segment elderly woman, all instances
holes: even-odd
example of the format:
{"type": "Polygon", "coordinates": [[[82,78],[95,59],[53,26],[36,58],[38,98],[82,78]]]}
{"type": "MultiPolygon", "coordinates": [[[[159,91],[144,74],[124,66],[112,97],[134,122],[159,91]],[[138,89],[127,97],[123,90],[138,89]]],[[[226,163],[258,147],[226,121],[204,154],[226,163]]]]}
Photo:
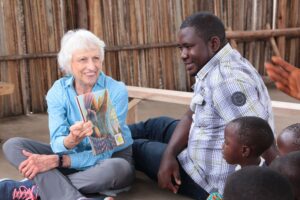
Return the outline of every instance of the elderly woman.
{"type": "MultiPolygon", "coordinates": [[[[102,66],[104,58],[104,42],[92,33],[86,30],[68,31],[63,37],[61,43],[61,49],[58,55],[58,61],[61,68],[68,75],[56,81],[47,94],[47,101],[49,118],[50,140],[50,145],[23,138],[11,138],[2,146],[6,157],[13,165],[19,169],[23,176],[34,181],[35,185],[31,188],[30,192],[35,198],[37,190],[39,198],[48,200],[55,199],[73,200],[78,199],[88,199],[83,194],[101,193],[108,190],[117,190],[126,188],[133,182],[134,176],[134,168],[132,164],[132,141],[130,130],[126,124],[126,120],[128,101],[128,95],[125,85],[105,75],[102,71],[102,66]],[[111,150],[95,155],[93,153],[88,138],[93,132],[93,126],[91,121],[83,122],[80,113],[74,97],[82,94],[107,89],[112,104],[115,110],[119,124],[123,137],[124,143],[111,150]]],[[[10,181],[6,186],[4,181],[0,187],[2,195],[4,188],[9,184],[17,186],[23,184],[10,181]]],[[[15,195],[25,189],[14,188],[14,191],[8,190],[15,195]]]]}

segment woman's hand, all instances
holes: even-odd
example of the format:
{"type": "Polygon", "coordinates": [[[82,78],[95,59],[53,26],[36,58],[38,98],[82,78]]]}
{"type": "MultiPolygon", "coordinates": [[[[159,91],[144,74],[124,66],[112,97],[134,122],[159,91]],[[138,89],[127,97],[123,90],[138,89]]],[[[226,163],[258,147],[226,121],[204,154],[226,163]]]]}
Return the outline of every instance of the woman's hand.
{"type": "Polygon", "coordinates": [[[78,122],[71,126],[69,135],[64,139],[64,144],[67,149],[71,149],[73,148],[82,141],[85,137],[90,136],[92,135],[93,131],[93,125],[91,121],[87,121],[89,122],[78,122]]]}
{"type": "Polygon", "coordinates": [[[22,152],[27,158],[26,160],[22,162],[19,166],[19,170],[21,174],[25,177],[29,179],[32,179],[39,173],[45,172],[55,168],[58,166],[58,156],[56,155],[44,155],[34,154],[29,152],[25,150],[22,151],[22,152]]]}

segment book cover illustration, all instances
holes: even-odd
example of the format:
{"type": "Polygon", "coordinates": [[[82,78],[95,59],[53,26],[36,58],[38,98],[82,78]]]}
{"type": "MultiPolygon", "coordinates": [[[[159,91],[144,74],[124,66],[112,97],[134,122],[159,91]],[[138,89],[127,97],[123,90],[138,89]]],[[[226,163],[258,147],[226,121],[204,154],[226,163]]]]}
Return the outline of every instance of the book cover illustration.
{"type": "Polygon", "coordinates": [[[88,137],[92,148],[93,154],[96,155],[112,149],[125,143],[122,134],[118,119],[117,118],[116,112],[110,100],[108,90],[99,90],[101,91],[92,92],[77,96],[76,99],[82,118],[85,122],[90,120],[93,124],[93,134],[88,137]]]}

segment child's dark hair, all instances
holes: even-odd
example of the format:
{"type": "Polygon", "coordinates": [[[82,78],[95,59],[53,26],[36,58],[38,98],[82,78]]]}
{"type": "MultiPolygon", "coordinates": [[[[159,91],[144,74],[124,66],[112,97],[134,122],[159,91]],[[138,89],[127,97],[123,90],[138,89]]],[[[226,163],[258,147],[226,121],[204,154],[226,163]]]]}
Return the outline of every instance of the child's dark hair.
{"type": "Polygon", "coordinates": [[[239,135],[240,143],[241,143],[250,147],[251,147],[253,155],[255,156],[259,156],[271,146],[274,141],[274,137],[273,132],[270,126],[267,121],[261,118],[253,116],[243,116],[245,117],[236,118],[229,123],[233,123],[238,126],[237,127],[237,134],[239,135]]]}
{"type": "Polygon", "coordinates": [[[297,123],[293,124],[285,128],[283,131],[290,131],[296,134],[300,137],[300,123],[297,123]]]}
{"type": "Polygon", "coordinates": [[[203,11],[205,12],[198,12],[186,18],[182,23],[180,27],[180,29],[182,29],[188,27],[194,27],[199,36],[204,39],[205,42],[210,41],[211,37],[215,36],[219,37],[221,45],[222,46],[224,46],[227,42],[224,25],[220,19],[212,13],[203,11]]]}
{"type": "Polygon", "coordinates": [[[292,137],[296,139],[293,144],[300,146],[300,123],[295,123],[297,124],[293,124],[283,129],[281,133],[286,132],[288,132],[292,134],[294,136],[292,137]]]}
{"type": "Polygon", "coordinates": [[[300,200],[300,190],[299,192],[300,186],[300,160],[300,151],[294,151],[296,152],[291,152],[285,155],[275,159],[270,165],[270,168],[276,171],[285,177],[289,180],[292,186],[296,199],[300,200]]]}
{"type": "Polygon", "coordinates": [[[293,200],[293,194],[292,190],[291,185],[287,179],[278,173],[266,167],[251,166],[247,166],[237,171],[229,176],[226,181],[223,196],[223,200],[241,200],[239,199],[248,200],[270,200],[293,200]]]}

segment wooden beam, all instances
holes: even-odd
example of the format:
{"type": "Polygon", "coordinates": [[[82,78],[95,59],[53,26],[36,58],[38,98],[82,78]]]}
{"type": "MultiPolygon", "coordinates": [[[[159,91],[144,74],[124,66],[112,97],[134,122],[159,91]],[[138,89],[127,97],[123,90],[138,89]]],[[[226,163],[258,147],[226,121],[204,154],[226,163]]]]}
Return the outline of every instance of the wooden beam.
{"type": "MultiPolygon", "coordinates": [[[[232,47],[232,48],[237,49],[238,49],[238,46],[235,39],[230,39],[229,41],[232,47]]],[[[228,27],[228,31],[232,31],[232,28],[230,27],[228,27]]]]}
{"type": "Polygon", "coordinates": [[[245,31],[226,31],[226,35],[228,39],[232,39],[243,40],[243,41],[247,40],[262,39],[266,39],[272,37],[284,36],[287,37],[299,37],[300,35],[300,27],[296,27],[298,28],[288,28],[269,30],[265,30],[245,31]]]}
{"type": "Polygon", "coordinates": [[[130,110],[137,106],[141,101],[143,99],[133,99],[129,102],[128,106],[128,110],[130,110]]]}
{"type": "Polygon", "coordinates": [[[129,97],[133,98],[146,100],[163,102],[174,103],[178,104],[189,105],[192,97],[194,93],[188,92],[177,91],[171,90],[157,89],[141,87],[129,86],[127,86],[129,97]]]}
{"type": "MultiPolygon", "coordinates": [[[[229,40],[234,39],[240,41],[249,41],[259,39],[267,39],[271,37],[276,37],[280,36],[289,37],[300,37],[300,27],[295,28],[289,28],[270,30],[266,30],[244,31],[226,31],[226,35],[229,40]]],[[[130,45],[110,46],[105,49],[106,52],[125,51],[138,50],[158,48],[164,48],[175,47],[178,45],[177,42],[169,42],[167,43],[142,44],[138,45],[130,45]]],[[[49,58],[53,58],[57,57],[57,53],[53,52],[45,53],[41,52],[41,53],[28,54],[16,55],[8,55],[0,56],[0,62],[3,61],[17,60],[28,59],[49,58]]]]}
{"type": "Polygon", "coordinates": [[[10,83],[0,82],[0,96],[3,95],[5,95],[13,93],[14,89],[14,85],[10,83]]]}
{"type": "Polygon", "coordinates": [[[14,55],[10,55],[0,56],[0,61],[9,61],[16,60],[31,59],[48,58],[55,58],[57,57],[57,53],[34,53],[30,54],[14,55]]]}
{"type": "MultiPolygon", "coordinates": [[[[185,105],[189,105],[191,100],[193,96],[193,92],[187,92],[168,90],[139,87],[131,86],[127,86],[129,97],[144,100],[156,101],[163,102],[179,104],[185,105]]],[[[280,116],[287,116],[296,115],[300,116],[300,105],[299,103],[295,103],[276,101],[271,101],[274,114],[280,116]]]]}
{"type": "Polygon", "coordinates": [[[279,101],[272,101],[272,107],[274,114],[274,115],[283,116],[300,116],[300,104],[298,103],[283,102],[279,101]]]}
{"type": "Polygon", "coordinates": [[[137,105],[143,100],[139,99],[134,99],[130,101],[128,105],[128,109],[127,118],[126,120],[127,124],[131,124],[137,122],[138,118],[137,113],[137,105]]]}
{"type": "MultiPolygon", "coordinates": [[[[273,51],[276,56],[280,56],[280,53],[274,37],[270,37],[270,40],[269,38],[272,48],[273,51]]],[[[268,22],[266,26],[268,30],[271,30],[271,27],[269,23],[268,22]]]]}

